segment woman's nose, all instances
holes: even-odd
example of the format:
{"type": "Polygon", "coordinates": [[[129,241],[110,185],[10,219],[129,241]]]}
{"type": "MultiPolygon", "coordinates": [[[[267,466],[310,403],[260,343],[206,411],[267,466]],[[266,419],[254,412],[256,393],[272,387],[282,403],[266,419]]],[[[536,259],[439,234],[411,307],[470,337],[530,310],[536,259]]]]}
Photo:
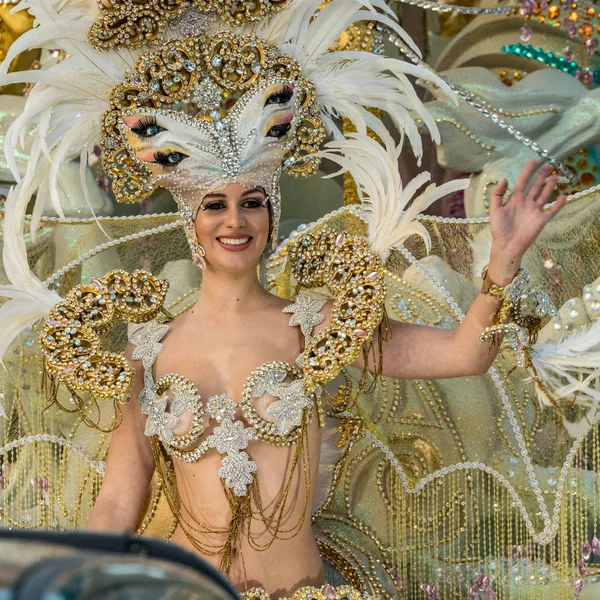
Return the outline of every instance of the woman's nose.
{"type": "Polygon", "coordinates": [[[246,220],[243,212],[240,206],[234,205],[229,208],[227,212],[227,225],[234,229],[238,229],[242,227],[246,224],[246,220]]]}

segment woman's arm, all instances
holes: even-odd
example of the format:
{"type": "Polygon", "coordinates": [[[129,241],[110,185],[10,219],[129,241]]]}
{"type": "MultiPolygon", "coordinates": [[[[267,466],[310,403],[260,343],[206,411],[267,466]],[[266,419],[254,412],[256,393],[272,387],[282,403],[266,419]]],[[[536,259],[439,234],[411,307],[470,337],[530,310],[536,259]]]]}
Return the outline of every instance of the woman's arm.
{"type": "MultiPolygon", "coordinates": [[[[144,433],[144,420],[137,398],[143,386],[141,364],[135,371],[135,377],[130,400],[121,407],[122,421],[112,434],[108,454],[105,476],[96,502],[88,519],[87,528],[91,530],[110,532],[134,532],[139,520],[155,467],[150,440],[144,433]]],[[[131,354],[132,348],[128,347],[126,354],[127,359],[132,362],[131,354]]]]}
{"type": "MultiPolygon", "coordinates": [[[[383,371],[385,375],[401,378],[428,379],[474,375],[486,373],[497,355],[497,347],[480,341],[479,336],[491,324],[502,302],[486,294],[480,293],[468,311],[464,320],[456,330],[449,331],[431,327],[395,322],[391,323],[392,334],[390,341],[384,343],[384,357],[383,371]]],[[[552,166],[544,166],[536,177],[532,178],[537,161],[529,161],[517,179],[514,190],[507,202],[503,205],[503,198],[507,190],[506,179],[499,183],[492,192],[490,204],[490,228],[493,241],[488,269],[488,274],[492,282],[503,288],[513,280],[520,267],[522,257],[547,223],[567,202],[564,196],[559,197],[549,209],[542,211],[543,206],[549,201],[558,180],[554,175],[545,182],[552,170],[552,166]]],[[[356,366],[364,366],[361,358],[356,366]]]]}

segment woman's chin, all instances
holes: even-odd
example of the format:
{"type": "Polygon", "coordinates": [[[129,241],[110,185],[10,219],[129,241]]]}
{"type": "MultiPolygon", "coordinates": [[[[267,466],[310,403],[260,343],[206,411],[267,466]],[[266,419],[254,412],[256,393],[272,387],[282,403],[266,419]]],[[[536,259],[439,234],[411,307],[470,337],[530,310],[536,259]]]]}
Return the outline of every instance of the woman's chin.
{"type": "Polygon", "coordinates": [[[250,254],[242,253],[232,253],[228,256],[220,256],[216,259],[211,260],[207,257],[207,263],[210,269],[216,272],[222,272],[239,273],[247,271],[254,271],[260,262],[260,256],[258,256],[254,253],[250,254]]]}

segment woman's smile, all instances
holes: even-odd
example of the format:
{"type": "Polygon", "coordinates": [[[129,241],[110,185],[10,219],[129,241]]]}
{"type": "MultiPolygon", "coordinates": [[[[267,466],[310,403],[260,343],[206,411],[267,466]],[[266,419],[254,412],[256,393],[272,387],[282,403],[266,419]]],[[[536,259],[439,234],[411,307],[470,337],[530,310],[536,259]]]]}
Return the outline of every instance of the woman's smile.
{"type": "Polygon", "coordinates": [[[245,234],[227,234],[229,235],[218,236],[216,239],[223,248],[229,251],[238,252],[245,250],[250,246],[253,238],[245,234]]]}

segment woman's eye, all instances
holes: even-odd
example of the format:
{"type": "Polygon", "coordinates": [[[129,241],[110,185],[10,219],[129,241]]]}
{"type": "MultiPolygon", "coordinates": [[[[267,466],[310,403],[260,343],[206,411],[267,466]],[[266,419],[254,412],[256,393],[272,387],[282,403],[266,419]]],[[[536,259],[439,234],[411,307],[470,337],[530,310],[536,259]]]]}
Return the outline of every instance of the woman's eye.
{"type": "Polygon", "coordinates": [[[155,161],[160,164],[164,166],[171,167],[176,166],[182,162],[188,156],[180,152],[173,152],[167,153],[161,152],[157,152],[154,156],[155,161]]]}
{"type": "Polygon", "coordinates": [[[281,91],[276,93],[275,93],[268,97],[265,103],[265,106],[273,104],[284,104],[290,101],[292,98],[294,90],[291,88],[286,88],[281,91]]]}
{"type": "Polygon", "coordinates": [[[146,138],[155,136],[159,133],[166,130],[164,128],[159,126],[154,119],[148,119],[144,118],[138,122],[135,126],[131,128],[132,132],[141,137],[145,137],[146,138]]]}
{"type": "Polygon", "coordinates": [[[225,208],[225,204],[221,201],[214,201],[207,204],[202,207],[205,210],[219,210],[225,208]]]}
{"type": "Polygon", "coordinates": [[[256,199],[249,199],[244,202],[242,206],[245,208],[253,209],[258,208],[262,208],[266,206],[265,201],[256,199]]]}
{"type": "Polygon", "coordinates": [[[267,133],[266,137],[270,137],[279,138],[283,137],[290,131],[291,127],[291,122],[289,123],[281,124],[271,127],[267,133]]]}

